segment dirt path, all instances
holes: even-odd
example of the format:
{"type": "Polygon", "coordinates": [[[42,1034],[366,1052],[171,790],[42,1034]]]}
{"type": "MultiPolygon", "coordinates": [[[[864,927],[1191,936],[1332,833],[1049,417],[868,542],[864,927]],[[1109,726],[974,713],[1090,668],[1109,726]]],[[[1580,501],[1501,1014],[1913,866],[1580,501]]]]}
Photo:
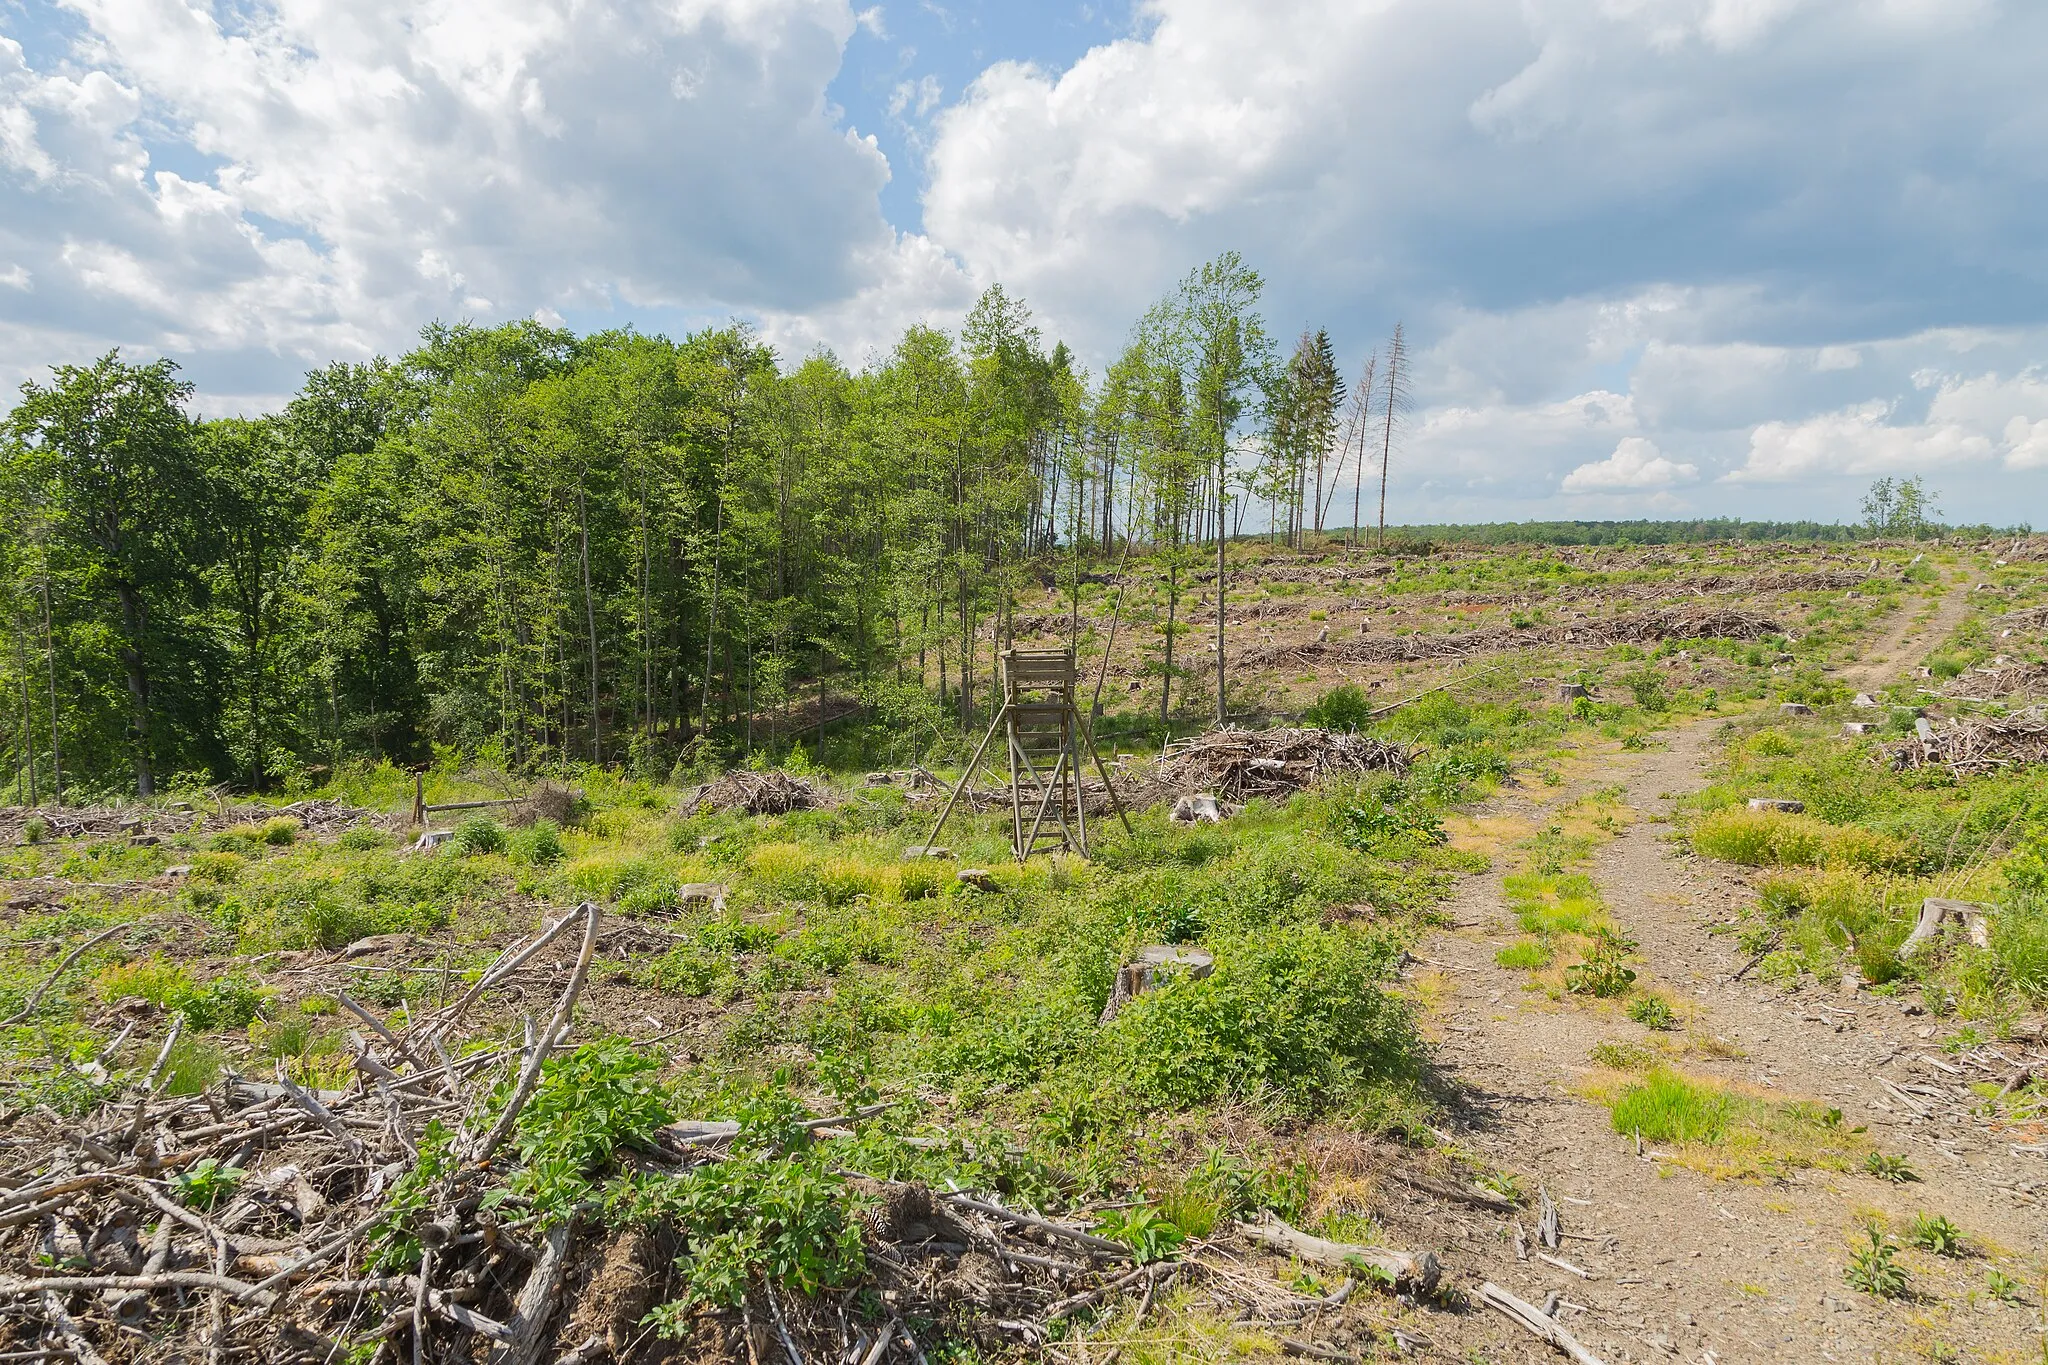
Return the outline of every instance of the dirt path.
{"type": "MultiPolygon", "coordinates": [[[[1445,1261],[1540,1304],[1551,1289],[1563,1293],[1560,1319],[1604,1361],[2043,1361],[2042,1254],[2048,1247],[2048,1158],[2011,1149],[2040,1139],[1992,1133],[1967,1113],[1958,1082],[1938,1069],[1953,1021],[1937,1023],[1900,1000],[1731,979],[1747,958],[1723,932],[1749,893],[1744,879],[1693,859],[1668,841],[1671,798],[1703,784],[1718,723],[1707,720],[1676,731],[1661,750],[1593,754],[1563,787],[1507,790],[1481,814],[1479,825],[1507,832],[1545,823],[1577,796],[1615,786],[1635,822],[1597,851],[1588,870],[1625,933],[1638,941],[1644,982],[1683,1002],[1684,1031],[1655,1035],[1609,1005],[1527,990],[1529,973],[1498,967],[1494,954],[1518,936],[1498,868],[1468,881],[1451,906],[1458,926],[1425,945],[1438,1061],[1471,1102],[1452,1138],[1478,1156],[1559,1197],[1567,1239],[1556,1255],[1592,1278],[1515,1255],[1499,1222],[1452,1248],[1445,1261]],[[1797,1171],[1784,1179],[1718,1179],[1658,1158],[1612,1130],[1607,1108],[1582,1096],[1599,1043],[1654,1044],[1663,1039],[1684,1072],[1726,1079],[1761,1095],[1814,1100],[1843,1111],[1843,1126],[1866,1125],[1877,1150],[1906,1155],[1923,1181],[1895,1185],[1863,1172],[1797,1171]],[[1889,1303],[1849,1289],[1841,1276],[1852,1242],[1875,1213],[1898,1222],[1922,1211],[1944,1214],[1994,1253],[2030,1256],[2028,1308],[1998,1303],[1985,1292],[1987,1262],[1905,1251],[1916,1297],[1889,1303]]],[[[1903,621],[1871,648],[1864,681],[1886,676],[1908,640],[1939,638],[1961,613],[1953,592],[1926,622],[1903,621]]],[[[1500,1320],[1474,1324],[1492,1360],[1554,1358],[1530,1336],[1500,1320]]]]}

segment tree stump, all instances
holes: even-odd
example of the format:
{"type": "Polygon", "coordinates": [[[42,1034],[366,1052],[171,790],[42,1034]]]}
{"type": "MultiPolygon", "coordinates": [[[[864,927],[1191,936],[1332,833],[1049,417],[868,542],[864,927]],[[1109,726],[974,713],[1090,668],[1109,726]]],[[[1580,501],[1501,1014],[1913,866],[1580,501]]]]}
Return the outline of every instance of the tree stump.
{"type": "Polygon", "coordinates": [[[1931,897],[1924,899],[1915,928],[1895,954],[1903,962],[1938,934],[1941,926],[1952,917],[1963,923],[1970,942],[1978,948],[1989,948],[1989,915],[1996,911],[1997,906],[1951,899],[1931,897]]]}
{"type": "Polygon", "coordinates": [[[1787,702],[1780,705],[1779,710],[1782,714],[1803,716],[1813,714],[1813,708],[1805,703],[1787,702]]]}
{"type": "Polygon", "coordinates": [[[1846,736],[1855,736],[1873,733],[1879,728],[1877,724],[1866,722],[1845,722],[1842,727],[1842,734],[1846,736]]]}
{"type": "Polygon", "coordinates": [[[1192,979],[1200,981],[1213,973],[1214,955],[1200,949],[1169,945],[1153,945],[1142,949],[1134,960],[1119,967],[1110,995],[1098,1022],[1107,1025],[1129,1000],[1160,984],[1163,975],[1185,973],[1192,979]]]}
{"type": "Polygon", "coordinates": [[[1560,683],[1557,688],[1557,697],[1560,702],[1569,702],[1577,699],[1590,697],[1590,692],[1583,684],[1575,683],[1560,683]]]}
{"type": "Polygon", "coordinates": [[[1181,796],[1176,802],[1169,817],[1171,822],[1177,824],[1212,824],[1222,822],[1228,812],[1212,793],[1196,793],[1181,796]]]}
{"type": "Polygon", "coordinates": [[[1803,801],[1787,798],[1770,798],[1761,797],[1748,799],[1747,808],[1753,811],[1773,811],[1787,813],[1802,813],[1804,809],[1803,801]]]}

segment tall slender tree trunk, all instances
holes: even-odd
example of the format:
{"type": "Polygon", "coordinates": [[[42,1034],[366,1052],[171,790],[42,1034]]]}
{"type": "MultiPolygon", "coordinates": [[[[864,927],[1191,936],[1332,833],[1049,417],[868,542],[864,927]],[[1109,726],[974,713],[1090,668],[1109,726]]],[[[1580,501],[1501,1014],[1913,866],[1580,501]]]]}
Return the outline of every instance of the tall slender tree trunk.
{"type": "Polygon", "coordinates": [[[1217,515],[1216,572],[1216,719],[1219,727],[1226,723],[1227,715],[1225,695],[1226,674],[1225,637],[1227,591],[1225,550],[1226,532],[1227,433],[1222,430],[1219,422],[1216,500],[1217,515]]]}
{"type": "Polygon", "coordinates": [[[143,651],[144,611],[139,595],[132,584],[122,582],[117,585],[125,638],[120,650],[130,699],[133,758],[137,797],[145,800],[155,794],[152,748],[152,721],[150,691],[145,655],[143,651]]]}
{"type": "Polygon", "coordinates": [[[48,688],[53,802],[61,807],[63,803],[63,785],[53,631],[47,568],[41,575],[42,628],[48,688]]]}
{"type": "Polygon", "coordinates": [[[599,699],[599,642],[595,618],[590,565],[586,499],[584,487],[579,483],[577,494],[580,572],[589,657],[588,692],[591,763],[601,762],[599,699]]]}
{"type": "Polygon", "coordinates": [[[26,762],[28,781],[27,804],[33,807],[40,804],[37,776],[37,759],[31,709],[28,662],[23,630],[17,617],[14,631],[17,650],[22,723],[22,752],[26,762]]]}

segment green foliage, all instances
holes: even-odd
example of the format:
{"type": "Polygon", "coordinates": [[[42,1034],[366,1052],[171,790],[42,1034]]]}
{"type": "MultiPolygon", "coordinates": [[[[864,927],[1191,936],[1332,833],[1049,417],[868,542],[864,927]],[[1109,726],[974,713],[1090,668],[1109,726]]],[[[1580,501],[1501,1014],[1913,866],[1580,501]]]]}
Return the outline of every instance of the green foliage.
{"type": "Polygon", "coordinates": [[[685,1334],[690,1310],[698,1305],[737,1307],[761,1279],[805,1296],[850,1285],[864,1273],[866,1263],[857,1218],[861,1202],[802,1127],[803,1109],[785,1095],[771,1092],[739,1108],[740,1130],[727,1159],[695,1167],[683,1176],[616,1181],[606,1193],[606,1216],[615,1223],[667,1224],[679,1232],[684,1248],[676,1263],[685,1287],[681,1299],[656,1310],[649,1318],[667,1337],[685,1334]]]}
{"type": "Polygon", "coordinates": [[[1911,1165],[1908,1158],[1902,1154],[1885,1154],[1873,1151],[1867,1155],[1864,1164],[1866,1172],[1882,1180],[1897,1184],[1917,1182],[1920,1178],[1911,1165]]]}
{"type": "Polygon", "coordinates": [[[265,820],[259,828],[258,836],[264,844],[272,846],[289,846],[296,841],[301,826],[298,820],[289,816],[280,816],[265,820]]]}
{"type": "Polygon", "coordinates": [[[210,1209],[238,1189],[246,1173],[239,1167],[209,1157],[201,1159],[172,1178],[171,1185],[180,1202],[197,1209],[210,1209]]]}
{"type": "Polygon", "coordinates": [[[479,813],[471,815],[460,823],[451,842],[456,849],[465,856],[476,856],[498,853],[505,849],[507,836],[503,826],[491,816],[479,813]]]}
{"type": "Polygon", "coordinates": [[[1844,1279],[1853,1288],[1883,1299],[1895,1299],[1905,1295],[1909,1287],[1909,1278],[1905,1269],[1896,1264],[1897,1247],[1876,1226],[1866,1229],[1868,1241],[1866,1245],[1852,1251],[1850,1263],[1844,1270],[1844,1279]]]}
{"type": "MultiPolygon", "coordinates": [[[[628,1039],[611,1039],[584,1045],[544,1063],[540,1083],[520,1113],[511,1144],[521,1163],[505,1184],[505,1196],[522,1200],[546,1222],[564,1219],[592,1190],[592,1180],[609,1168],[618,1152],[647,1144],[654,1130],[675,1119],[668,1095],[652,1077],[662,1065],[659,1055],[635,1050],[628,1039]]],[[[510,1087],[509,1078],[493,1101],[500,1109],[510,1087]]]]}
{"type": "Polygon", "coordinates": [[[1566,989],[1570,992],[1604,998],[1626,994],[1636,979],[1636,972],[1625,963],[1634,946],[1633,942],[1612,932],[1602,930],[1592,936],[1584,949],[1582,961],[1565,968],[1566,989]]]}
{"type": "Polygon", "coordinates": [[[509,856],[515,863],[535,867],[547,867],[559,862],[566,855],[566,847],[562,839],[560,826],[554,820],[543,818],[535,821],[511,835],[507,848],[509,856]]]}
{"type": "Polygon", "coordinates": [[[1659,996],[1644,994],[1631,1001],[1627,1008],[1629,1018],[1652,1030],[1667,1031],[1678,1028],[1678,1021],[1668,1002],[1659,996]]]}
{"type": "Polygon", "coordinates": [[[168,1012],[183,1014],[189,1027],[200,1031],[246,1027],[258,1016],[263,1004],[263,993],[245,979],[231,975],[216,976],[203,984],[195,983],[185,969],[158,957],[105,970],[96,986],[101,997],[112,1001],[137,996],[168,1012]]]}
{"type": "Polygon", "coordinates": [[[1134,1262],[1143,1265],[1172,1258],[1189,1235],[1153,1207],[1144,1206],[1132,1209],[1108,1210],[1098,1215],[1095,1229],[1098,1235],[1120,1243],[1130,1249],[1134,1262]]]}
{"type": "Polygon", "coordinates": [[[1338,731],[1360,731],[1371,723],[1373,707],[1364,690],[1355,685],[1346,683],[1327,691],[1302,713],[1302,721],[1306,725],[1338,731]]]}
{"type": "Polygon", "coordinates": [[[1726,1138],[1736,1107],[1735,1099],[1718,1086],[1693,1080],[1667,1068],[1655,1068],[1621,1094],[1610,1110],[1613,1131],[1626,1136],[1638,1133],[1647,1141],[1717,1144],[1726,1138]]]}
{"type": "Polygon", "coordinates": [[[336,840],[337,846],[352,851],[370,851],[387,847],[390,841],[379,829],[369,825],[355,825],[345,830],[336,840]]]}
{"type": "Polygon", "coordinates": [[[2021,1282],[1995,1267],[1986,1270],[1986,1290],[1993,1298],[2002,1302],[2018,1304],[2025,1302],[2024,1287],[2021,1282]]]}
{"type": "Polygon", "coordinates": [[[1305,926],[1250,934],[1235,943],[1206,980],[1176,979],[1134,998],[1105,1031],[1106,1074],[1122,1077],[1132,1099],[1147,1106],[1184,1107],[1226,1094],[1267,1100],[1297,1111],[1316,1112],[1358,1101],[1376,1086],[1407,1077],[1412,1067],[1414,1038],[1405,1006],[1386,989],[1397,955],[1390,941],[1371,935],[1305,926]]]}
{"type": "Polygon", "coordinates": [[[1962,1232],[1948,1217],[1921,1212],[1914,1215],[1910,1231],[1910,1238],[1914,1245],[1943,1257],[1958,1257],[1964,1254],[1965,1240],[1962,1232]]]}

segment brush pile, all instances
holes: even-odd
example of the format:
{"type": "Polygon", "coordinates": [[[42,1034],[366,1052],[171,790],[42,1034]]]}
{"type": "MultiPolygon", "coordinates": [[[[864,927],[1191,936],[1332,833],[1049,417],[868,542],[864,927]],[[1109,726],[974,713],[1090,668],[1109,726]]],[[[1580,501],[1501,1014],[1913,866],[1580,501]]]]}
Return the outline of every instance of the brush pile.
{"type": "MultiPolygon", "coordinates": [[[[1006,1206],[995,1197],[841,1174],[829,1148],[890,1106],[813,1119],[795,1105],[737,1120],[677,1121],[646,1074],[662,1064],[655,1040],[570,1043],[574,1016],[601,938],[602,911],[588,902],[508,947],[457,999],[388,1019],[338,992],[355,1021],[353,1077],[252,1079],[225,1073],[201,1093],[174,1094],[181,1024],[158,1016],[162,1044],[124,1050],[128,1031],[88,1063],[51,1058],[89,1102],[72,1118],[28,1101],[8,1126],[12,1165],[0,1190],[0,1359],[65,1358],[87,1365],[153,1352],[219,1361],[503,1362],[696,1359],[922,1361],[915,1332],[996,1351],[1040,1349],[1068,1317],[1127,1296],[1150,1301],[1175,1278],[1201,1282],[1223,1304],[1268,1321],[1299,1322],[1330,1302],[1249,1273],[1244,1255],[1190,1245],[1181,1259],[1138,1264],[1126,1242],[1006,1206]],[[544,1023],[528,1016],[518,1043],[504,1008],[516,1000],[553,1004],[544,1023]],[[820,1291],[803,1295],[766,1277],[770,1263],[820,1291]],[[797,1237],[810,1261],[782,1264],[783,1240],[797,1237]],[[654,1310],[677,1343],[661,1340],[647,1325],[654,1310]]],[[[1436,1285],[1436,1261],[1382,1248],[1339,1246],[1344,1266],[1368,1265],[1375,1284],[1423,1295],[1436,1285]]],[[[1237,1228],[1255,1243],[1304,1236],[1271,1221],[1237,1228]]]]}
{"type": "Polygon", "coordinates": [[[702,806],[723,810],[738,810],[753,815],[780,815],[798,811],[822,808],[829,804],[827,794],[810,780],[780,771],[760,772],[735,768],[712,782],[700,786],[683,804],[684,813],[693,813],[702,806]]]}
{"type": "Polygon", "coordinates": [[[2003,717],[1954,718],[1943,728],[1924,723],[1921,733],[1888,748],[1891,766],[1899,770],[1942,766],[1958,779],[1981,775],[2012,766],[2048,763],[2048,716],[2039,706],[2003,717]]]}
{"type": "Polygon", "coordinates": [[[1497,626],[1449,634],[1371,635],[1279,645],[1248,651],[1241,662],[1251,667],[1306,666],[1321,662],[1384,664],[1471,657],[1528,648],[1566,646],[1601,648],[1620,643],[1651,644],[1669,640],[1723,638],[1751,641],[1782,632],[1782,628],[1767,616],[1742,610],[1669,608],[1543,627],[1497,626]]]}
{"type": "Polygon", "coordinates": [[[1956,701],[1986,701],[2018,695],[2038,696],[2048,692],[2048,663],[2024,661],[1999,660],[1990,665],[1974,667],[1951,681],[1942,691],[1943,696],[1956,701]]]}
{"type": "Polygon", "coordinates": [[[161,805],[64,807],[51,805],[0,808],[0,844],[21,843],[32,821],[40,821],[39,837],[51,840],[82,837],[100,839],[137,838],[155,840],[182,834],[210,833],[281,817],[295,818],[304,832],[319,837],[332,836],[357,825],[396,826],[396,821],[377,812],[330,799],[307,800],[280,807],[251,804],[229,805],[224,799],[197,810],[189,803],[177,802],[161,805]]]}
{"type": "Polygon", "coordinates": [[[1209,792],[1227,802],[1242,802],[1254,797],[1285,797],[1331,777],[1378,771],[1406,773],[1413,756],[1404,746],[1377,738],[1315,728],[1254,731],[1224,728],[1169,745],[1153,772],[1155,782],[1173,792],[1209,792]]]}

